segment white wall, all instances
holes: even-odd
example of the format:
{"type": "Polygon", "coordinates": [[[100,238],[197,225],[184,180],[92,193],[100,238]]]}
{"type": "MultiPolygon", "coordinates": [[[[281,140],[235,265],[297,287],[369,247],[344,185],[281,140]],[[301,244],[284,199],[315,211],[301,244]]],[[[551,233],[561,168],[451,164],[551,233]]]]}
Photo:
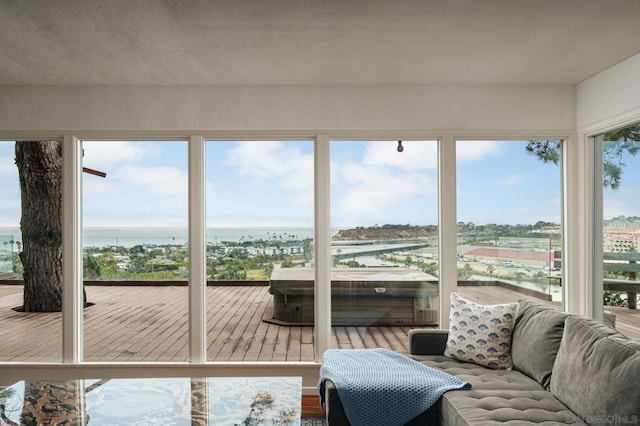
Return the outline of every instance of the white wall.
{"type": "Polygon", "coordinates": [[[576,117],[577,129],[581,131],[602,125],[606,127],[605,121],[614,124],[616,120],[622,120],[626,117],[632,117],[636,114],[640,119],[640,53],[617,65],[584,81],[577,86],[577,113],[576,117]]]}
{"type": "Polygon", "coordinates": [[[575,129],[575,86],[511,86],[493,85],[489,86],[276,86],[269,87],[125,86],[110,87],[73,86],[0,87],[0,131],[153,130],[368,130],[427,129],[486,130],[575,129]]]}
{"type": "Polygon", "coordinates": [[[640,121],[640,53],[582,82],[577,86],[576,111],[577,136],[574,157],[570,160],[571,168],[569,190],[564,192],[569,194],[571,217],[578,219],[570,223],[575,238],[571,241],[574,263],[570,272],[574,282],[582,283],[567,289],[573,294],[568,298],[571,302],[568,307],[570,311],[588,315],[601,315],[601,305],[598,303],[594,310],[594,300],[601,300],[601,296],[593,289],[601,286],[601,282],[594,283],[593,271],[594,267],[593,260],[599,256],[594,248],[593,222],[597,220],[593,208],[595,202],[593,190],[593,140],[591,136],[640,121]]]}

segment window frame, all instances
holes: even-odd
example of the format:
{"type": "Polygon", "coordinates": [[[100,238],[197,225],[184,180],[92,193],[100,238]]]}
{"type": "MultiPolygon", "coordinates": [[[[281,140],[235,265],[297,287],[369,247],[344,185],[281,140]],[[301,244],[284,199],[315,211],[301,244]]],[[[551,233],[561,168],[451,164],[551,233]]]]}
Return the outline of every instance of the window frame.
{"type": "MultiPolygon", "coordinates": [[[[209,374],[226,375],[302,375],[305,387],[314,388],[322,354],[329,346],[331,334],[330,277],[331,264],[330,247],[330,141],[356,139],[379,140],[438,140],[438,163],[440,275],[440,328],[448,328],[449,310],[448,295],[457,289],[456,262],[456,238],[444,238],[456,233],[456,207],[456,141],[468,139],[563,139],[563,184],[565,196],[563,200],[564,263],[566,280],[572,279],[571,271],[580,269],[578,258],[571,250],[577,247],[579,226],[568,226],[567,218],[578,211],[579,197],[566,190],[586,182],[575,171],[581,156],[576,150],[576,140],[574,131],[514,131],[458,130],[436,131],[431,130],[323,131],[237,131],[176,132],[170,131],[82,131],[66,133],[52,138],[63,139],[64,174],[63,197],[64,208],[63,231],[64,284],[63,289],[63,363],[40,363],[34,371],[34,363],[11,363],[11,374],[6,377],[93,376],[147,376],[209,374]],[[316,259],[315,362],[206,362],[206,312],[204,303],[206,265],[202,262],[190,261],[189,331],[190,358],[188,363],[164,362],[140,363],[88,362],[82,361],[82,294],[79,283],[82,279],[81,189],[82,170],[80,141],[85,140],[161,140],[165,139],[188,139],[190,259],[204,258],[205,237],[204,204],[204,143],[210,140],[314,140],[315,253],[316,259]]],[[[51,139],[51,133],[35,132],[16,134],[0,131],[0,138],[7,140],[41,139],[43,134],[51,139]]],[[[577,304],[570,302],[581,292],[565,289],[569,309],[577,304]]],[[[7,368],[7,363],[0,363],[0,372],[7,368]]]]}

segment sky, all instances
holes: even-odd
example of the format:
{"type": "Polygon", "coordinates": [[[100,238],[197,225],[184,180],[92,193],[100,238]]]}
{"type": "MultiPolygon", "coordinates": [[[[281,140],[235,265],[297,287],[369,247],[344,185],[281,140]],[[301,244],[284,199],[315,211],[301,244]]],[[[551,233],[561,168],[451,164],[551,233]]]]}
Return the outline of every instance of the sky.
{"type": "MultiPolygon", "coordinates": [[[[314,183],[313,141],[208,141],[206,145],[206,207],[207,227],[313,226],[314,183]]],[[[404,141],[404,152],[396,152],[397,141],[331,141],[331,228],[394,224],[437,225],[437,143],[433,141],[404,141]]],[[[83,166],[107,172],[106,178],[83,174],[83,222],[85,226],[186,226],[188,196],[187,141],[84,141],[83,166]]],[[[526,141],[458,141],[457,146],[457,221],[478,223],[532,224],[540,220],[560,223],[560,167],[543,163],[525,152],[526,141]]],[[[19,224],[20,201],[18,175],[14,162],[14,142],[0,142],[0,227],[13,227],[19,224]]],[[[622,187],[617,191],[605,191],[605,217],[640,215],[639,192],[640,158],[627,158],[622,187]]]]}

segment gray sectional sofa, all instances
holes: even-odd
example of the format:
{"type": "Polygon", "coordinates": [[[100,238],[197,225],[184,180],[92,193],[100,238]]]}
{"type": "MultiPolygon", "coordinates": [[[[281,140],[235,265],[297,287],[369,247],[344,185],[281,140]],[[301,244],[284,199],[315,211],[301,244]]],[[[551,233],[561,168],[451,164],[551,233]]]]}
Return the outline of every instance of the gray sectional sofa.
{"type": "MultiPolygon", "coordinates": [[[[563,313],[541,304],[527,300],[521,300],[512,335],[511,354],[514,366],[513,370],[492,370],[476,364],[458,361],[443,355],[447,340],[448,330],[420,329],[411,330],[409,338],[411,357],[429,366],[441,369],[472,384],[472,390],[449,391],[429,410],[411,421],[408,425],[551,425],[566,424],[571,425],[640,424],[640,342],[627,338],[616,331],[594,320],[563,313]]],[[[325,394],[327,419],[330,426],[349,425],[334,383],[327,382],[325,394]]]]}

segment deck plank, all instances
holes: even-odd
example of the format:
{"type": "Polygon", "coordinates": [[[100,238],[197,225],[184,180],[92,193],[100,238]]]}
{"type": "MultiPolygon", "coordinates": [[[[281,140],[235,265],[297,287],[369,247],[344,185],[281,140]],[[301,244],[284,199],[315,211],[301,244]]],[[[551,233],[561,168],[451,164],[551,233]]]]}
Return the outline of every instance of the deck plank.
{"type": "Polygon", "coordinates": [[[290,327],[290,343],[286,355],[286,361],[300,361],[301,347],[301,327],[297,326],[292,326],[294,327],[290,327]]]}
{"type": "Polygon", "coordinates": [[[228,360],[231,355],[240,342],[247,329],[254,314],[260,306],[260,299],[261,293],[254,288],[247,294],[245,299],[238,304],[236,312],[230,317],[228,325],[225,330],[224,342],[217,353],[213,356],[218,360],[228,360]]]}
{"type": "MultiPolygon", "coordinates": [[[[245,312],[240,312],[244,306],[242,302],[250,295],[250,287],[241,287],[236,289],[236,297],[230,297],[220,310],[208,321],[214,326],[208,329],[207,335],[213,337],[209,340],[208,351],[211,357],[215,359],[234,329],[239,319],[245,312]]],[[[230,289],[225,289],[225,293],[231,293],[230,289]]]]}
{"type": "Polygon", "coordinates": [[[357,349],[366,349],[367,347],[361,335],[358,331],[357,327],[347,327],[347,333],[352,348],[357,349]]]}
{"type": "MultiPolygon", "coordinates": [[[[129,287],[89,286],[87,290],[88,300],[96,304],[84,310],[84,358],[88,361],[187,361],[189,352],[188,337],[188,287],[129,287]]],[[[267,287],[240,286],[236,287],[207,287],[207,361],[313,361],[315,354],[313,326],[285,326],[264,322],[272,313],[272,299],[267,287]]],[[[0,323],[4,332],[0,348],[0,361],[37,361],[60,362],[62,358],[62,322],[60,313],[19,313],[11,309],[21,304],[22,294],[14,287],[0,286],[0,323]],[[30,341],[25,345],[25,335],[30,341]]],[[[330,345],[335,348],[370,348],[381,347],[404,352],[408,350],[408,334],[412,326],[350,326],[332,327],[330,345]]],[[[480,303],[503,303],[520,299],[522,295],[511,290],[489,286],[466,286],[459,289],[459,293],[480,303]]],[[[640,311],[626,308],[606,307],[606,311],[616,315],[616,325],[619,331],[632,338],[640,339],[640,311]]],[[[545,302],[551,306],[561,306],[556,302],[545,302]]]]}
{"type": "Polygon", "coordinates": [[[262,321],[269,306],[269,297],[268,293],[264,293],[254,302],[255,308],[252,314],[242,332],[239,336],[235,346],[228,358],[229,361],[242,361],[245,357],[262,321]]]}

